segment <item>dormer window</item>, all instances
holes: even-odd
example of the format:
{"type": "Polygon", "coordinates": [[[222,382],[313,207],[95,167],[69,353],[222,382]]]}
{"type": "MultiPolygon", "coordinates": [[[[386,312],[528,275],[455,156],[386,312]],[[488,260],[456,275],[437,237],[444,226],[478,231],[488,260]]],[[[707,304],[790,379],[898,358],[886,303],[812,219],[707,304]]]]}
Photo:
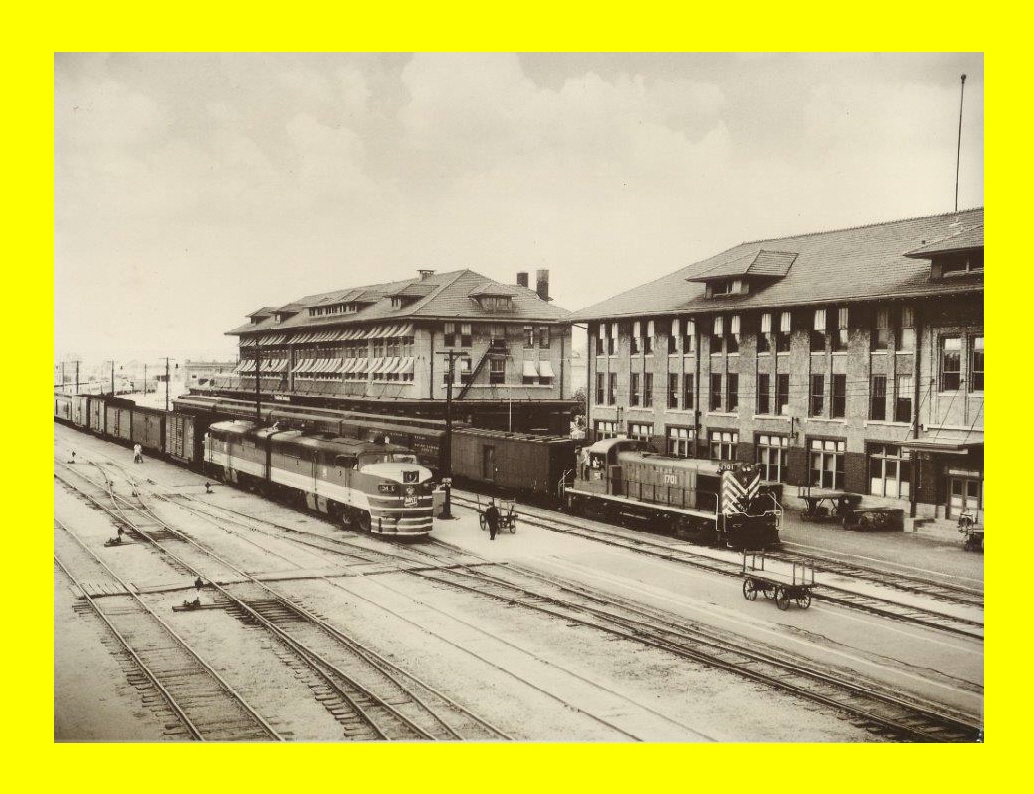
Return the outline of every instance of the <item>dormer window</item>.
{"type": "Polygon", "coordinates": [[[405,305],[404,300],[401,296],[393,296],[391,299],[391,306],[393,309],[397,309],[401,308],[405,305]]]}
{"type": "Polygon", "coordinates": [[[711,297],[717,297],[727,295],[742,294],[746,292],[746,282],[742,279],[728,279],[716,280],[710,285],[711,289],[711,297]]]}
{"type": "Polygon", "coordinates": [[[508,295],[484,295],[479,298],[479,303],[482,308],[489,311],[505,311],[513,309],[512,297],[508,295]]]}
{"type": "Polygon", "coordinates": [[[934,278],[938,276],[938,269],[940,278],[947,278],[974,273],[982,273],[984,269],[984,259],[983,250],[967,252],[966,254],[947,257],[933,260],[934,278]]]}

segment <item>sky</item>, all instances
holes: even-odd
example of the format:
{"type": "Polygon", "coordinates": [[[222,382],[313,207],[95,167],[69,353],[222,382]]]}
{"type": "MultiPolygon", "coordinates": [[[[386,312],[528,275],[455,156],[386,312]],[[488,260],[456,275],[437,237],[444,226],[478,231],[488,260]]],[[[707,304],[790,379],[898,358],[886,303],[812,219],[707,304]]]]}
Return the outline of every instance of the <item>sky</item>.
{"type": "Polygon", "coordinates": [[[958,155],[958,208],[983,207],[983,57],[981,53],[854,54],[515,54],[511,53],[173,54],[59,54],[55,55],[55,360],[234,359],[237,339],[224,335],[257,308],[285,304],[306,295],[412,277],[422,268],[449,271],[468,268],[503,283],[515,283],[516,272],[549,269],[550,294],[558,306],[578,310],[746,241],[954,211],[958,155]],[[966,80],[960,134],[960,75],[966,80]]]}

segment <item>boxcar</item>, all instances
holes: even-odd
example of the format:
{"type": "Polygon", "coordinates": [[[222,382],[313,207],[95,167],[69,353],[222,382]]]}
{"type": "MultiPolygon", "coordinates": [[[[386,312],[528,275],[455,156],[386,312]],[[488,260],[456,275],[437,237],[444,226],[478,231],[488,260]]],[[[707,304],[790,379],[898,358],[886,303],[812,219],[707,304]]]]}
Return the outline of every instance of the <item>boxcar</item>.
{"type": "Polygon", "coordinates": [[[100,396],[86,396],[87,408],[87,427],[90,431],[103,436],[105,432],[105,398],[100,396]]]}
{"type": "Polygon", "coordinates": [[[133,411],[136,405],[129,401],[118,399],[112,399],[105,404],[104,411],[103,434],[109,439],[128,443],[132,443],[132,431],[133,411]]]}
{"type": "Polygon", "coordinates": [[[71,397],[71,420],[72,424],[79,428],[84,429],[88,428],[89,420],[88,397],[85,395],[75,395],[71,397]]]}
{"type": "Polygon", "coordinates": [[[575,442],[567,436],[538,436],[529,434],[465,427],[452,432],[452,474],[461,480],[515,492],[554,498],[564,473],[575,466],[575,442]]]}
{"type": "Polygon", "coordinates": [[[164,449],[164,441],[166,417],[165,410],[137,406],[131,409],[131,442],[138,443],[145,449],[153,453],[162,453],[164,449]]]}
{"type": "Polygon", "coordinates": [[[165,453],[170,457],[192,466],[201,466],[203,459],[203,439],[207,425],[199,426],[196,416],[175,412],[170,412],[166,417],[165,440],[165,453]]]}
{"type": "Polygon", "coordinates": [[[56,394],[54,398],[54,413],[55,419],[65,422],[72,422],[72,408],[73,400],[69,395],[56,394]]]}

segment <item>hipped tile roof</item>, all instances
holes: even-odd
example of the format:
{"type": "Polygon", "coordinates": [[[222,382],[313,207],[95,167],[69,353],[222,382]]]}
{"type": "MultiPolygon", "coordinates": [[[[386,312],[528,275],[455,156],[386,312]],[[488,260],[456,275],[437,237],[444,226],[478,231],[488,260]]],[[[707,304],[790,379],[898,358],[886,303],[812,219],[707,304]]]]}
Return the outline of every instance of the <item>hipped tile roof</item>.
{"type": "Polygon", "coordinates": [[[944,240],[982,244],[983,208],[960,212],[745,243],[571,314],[572,321],[632,316],[721,311],[731,308],[754,308],[898,298],[977,291],[983,290],[983,274],[932,282],[930,261],[918,257],[943,251],[944,240]],[[712,274],[739,276],[758,264],[770,278],[751,281],[749,294],[705,298],[705,282],[712,274]],[[786,268],[783,278],[772,278],[784,264],[786,268]],[[930,251],[930,241],[942,241],[930,251]]]}

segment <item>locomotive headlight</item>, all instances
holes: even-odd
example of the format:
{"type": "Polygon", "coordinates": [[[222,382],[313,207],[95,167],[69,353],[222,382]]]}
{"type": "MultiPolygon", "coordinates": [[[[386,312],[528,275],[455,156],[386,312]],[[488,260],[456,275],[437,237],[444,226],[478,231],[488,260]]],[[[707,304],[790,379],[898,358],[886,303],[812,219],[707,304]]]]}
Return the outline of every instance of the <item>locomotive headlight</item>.
{"type": "Polygon", "coordinates": [[[380,493],[390,494],[394,494],[398,492],[398,489],[396,485],[391,483],[382,483],[378,485],[378,489],[380,493]]]}

